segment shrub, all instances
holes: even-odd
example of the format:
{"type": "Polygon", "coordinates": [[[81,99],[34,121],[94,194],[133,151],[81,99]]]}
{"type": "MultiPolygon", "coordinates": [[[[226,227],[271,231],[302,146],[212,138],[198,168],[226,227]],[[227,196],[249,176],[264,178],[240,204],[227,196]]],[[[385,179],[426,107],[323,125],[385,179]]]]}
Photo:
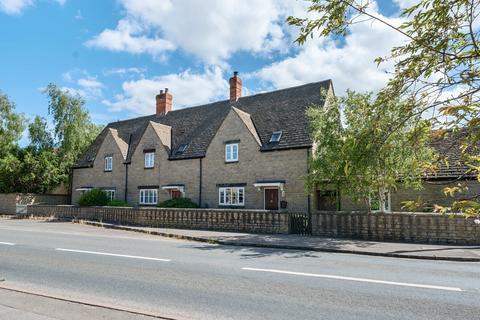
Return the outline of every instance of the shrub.
{"type": "Polygon", "coordinates": [[[164,201],[158,204],[158,207],[165,208],[198,208],[198,205],[190,199],[188,198],[174,198],[176,199],[172,199],[164,201]]]}
{"type": "Polygon", "coordinates": [[[130,205],[126,202],[122,200],[117,200],[115,199],[108,202],[107,206],[116,207],[133,207],[130,205]]]}
{"type": "Polygon", "coordinates": [[[81,196],[79,200],[79,205],[82,206],[103,206],[107,205],[110,201],[110,200],[106,192],[100,189],[96,188],[92,189],[92,190],[84,192],[81,196]]]}

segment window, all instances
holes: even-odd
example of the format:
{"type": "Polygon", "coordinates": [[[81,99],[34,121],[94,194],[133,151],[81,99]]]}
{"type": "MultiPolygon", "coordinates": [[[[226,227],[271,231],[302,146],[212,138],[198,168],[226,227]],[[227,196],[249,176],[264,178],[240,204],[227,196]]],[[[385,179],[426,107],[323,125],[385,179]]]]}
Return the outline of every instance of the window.
{"type": "Polygon", "coordinates": [[[115,195],[116,191],[113,189],[104,189],[103,191],[105,192],[110,200],[115,200],[115,195]]]}
{"type": "Polygon", "coordinates": [[[226,144],[226,150],[225,148],[226,158],[226,162],[233,162],[238,161],[238,144],[236,143],[234,144],[226,144]]]}
{"type": "Polygon", "coordinates": [[[334,190],[317,190],[317,209],[321,211],[337,211],[338,207],[338,203],[337,192],[334,190]]]}
{"type": "Polygon", "coordinates": [[[282,131],[275,131],[277,132],[273,132],[271,137],[269,141],[270,142],[279,142],[281,138],[282,134],[282,131]]]}
{"type": "Polygon", "coordinates": [[[144,167],[147,168],[153,168],[154,166],[154,159],[155,153],[153,152],[148,152],[144,154],[144,167]]]}
{"type": "Polygon", "coordinates": [[[75,189],[81,193],[79,194],[82,194],[83,196],[84,193],[89,191],[93,189],[93,187],[83,187],[81,188],[80,188],[75,189]]]}
{"type": "Polygon", "coordinates": [[[113,161],[113,157],[111,156],[106,156],[105,159],[105,171],[112,171],[113,161]]]}
{"type": "Polygon", "coordinates": [[[186,149],[188,145],[186,144],[180,144],[177,149],[176,154],[182,154],[186,149]]]}
{"type": "Polygon", "coordinates": [[[369,200],[370,204],[370,208],[372,212],[389,212],[391,211],[390,204],[390,193],[388,190],[384,190],[383,197],[383,206],[377,194],[373,194],[371,195],[369,200]]]}
{"type": "Polygon", "coordinates": [[[219,205],[228,206],[243,206],[244,204],[244,187],[233,187],[231,188],[219,188],[219,205]]]}
{"type": "Polygon", "coordinates": [[[158,190],[156,189],[141,189],[140,192],[139,203],[142,204],[149,204],[147,205],[153,204],[157,204],[158,198],[158,190]]]}

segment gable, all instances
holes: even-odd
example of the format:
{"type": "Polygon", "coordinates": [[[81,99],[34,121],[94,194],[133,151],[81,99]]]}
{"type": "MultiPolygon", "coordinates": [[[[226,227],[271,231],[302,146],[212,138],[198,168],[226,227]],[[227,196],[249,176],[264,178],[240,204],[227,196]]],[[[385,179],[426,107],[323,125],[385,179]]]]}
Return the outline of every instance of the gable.
{"type": "Polygon", "coordinates": [[[105,136],[101,144],[97,155],[93,161],[92,165],[95,165],[95,161],[100,161],[102,167],[103,165],[103,157],[110,154],[114,155],[119,156],[123,163],[124,160],[128,151],[128,144],[119,137],[117,131],[109,127],[106,131],[105,136]]]}
{"type": "Polygon", "coordinates": [[[252,135],[259,146],[263,145],[258,135],[257,131],[253,122],[251,118],[250,114],[249,114],[234,107],[232,107],[232,110],[236,113],[240,120],[241,120],[252,135]]]}
{"type": "Polygon", "coordinates": [[[137,152],[143,152],[143,150],[148,149],[164,150],[167,157],[169,156],[170,152],[170,148],[169,146],[171,138],[171,128],[167,126],[156,123],[150,121],[144,129],[138,142],[132,147],[129,155],[128,162],[130,162],[133,155],[137,152]],[[161,148],[157,148],[159,145],[161,148]]]}
{"type": "MultiPolygon", "coordinates": [[[[248,115],[242,111],[242,116],[239,116],[238,110],[235,110],[232,106],[231,110],[225,118],[212,140],[207,150],[206,155],[208,157],[210,153],[217,153],[219,149],[223,150],[223,145],[230,143],[238,143],[244,146],[248,145],[250,150],[260,151],[261,144],[255,132],[252,133],[251,128],[244,122],[248,115]]],[[[223,157],[223,152],[220,152],[221,156],[223,157]]]]}

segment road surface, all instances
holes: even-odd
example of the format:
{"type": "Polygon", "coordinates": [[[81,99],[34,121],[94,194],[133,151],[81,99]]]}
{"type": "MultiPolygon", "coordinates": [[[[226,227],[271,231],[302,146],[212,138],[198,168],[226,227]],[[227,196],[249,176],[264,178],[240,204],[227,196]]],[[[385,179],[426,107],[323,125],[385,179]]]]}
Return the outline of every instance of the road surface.
{"type": "Polygon", "coordinates": [[[66,223],[22,220],[0,220],[0,279],[4,279],[0,286],[70,300],[178,319],[480,319],[480,263],[441,262],[341,254],[212,245],[66,223]]]}

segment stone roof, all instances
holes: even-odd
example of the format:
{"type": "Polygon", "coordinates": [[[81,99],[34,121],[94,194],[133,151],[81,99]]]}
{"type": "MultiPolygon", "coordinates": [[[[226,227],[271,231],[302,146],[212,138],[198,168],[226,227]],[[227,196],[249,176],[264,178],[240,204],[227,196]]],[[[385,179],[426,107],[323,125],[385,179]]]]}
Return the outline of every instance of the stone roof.
{"type": "MultiPolygon", "coordinates": [[[[459,179],[466,178],[472,178],[476,176],[473,172],[469,171],[470,167],[466,164],[465,160],[462,156],[461,147],[461,141],[465,136],[465,130],[461,130],[454,132],[448,130],[445,134],[436,136],[431,143],[432,147],[438,152],[440,160],[439,159],[437,171],[433,174],[428,175],[428,179],[446,179],[455,178],[459,179]]],[[[480,142],[478,142],[477,148],[480,148],[480,142]]]]}
{"type": "Polygon", "coordinates": [[[285,89],[243,97],[234,102],[226,100],[198,106],[171,111],[164,115],[151,115],[108,124],[95,140],[84,155],[78,161],[74,167],[91,167],[103,140],[110,129],[116,130],[119,138],[127,143],[128,147],[126,162],[130,162],[133,153],[150,121],[171,127],[171,143],[170,160],[197,158],[204,157],[211,141],[225,118],[233,107],[241,112],[237,112],[250,130],[256,130],[256,135],[259,140],[261,151],[267,151],[294,148],[305,148],[311,146],[308,121],[305,113],[307,108],[313,105],[323,106],[325,99],[325,93],[332,85],[331,80],[322,81],[285,89]],[[282,131],[281,141],[274,143],[269,143],[272,132],[282,131]],[[188,145],[183,153],[177,153],[178,146],[183,144],[188,145]]]}

